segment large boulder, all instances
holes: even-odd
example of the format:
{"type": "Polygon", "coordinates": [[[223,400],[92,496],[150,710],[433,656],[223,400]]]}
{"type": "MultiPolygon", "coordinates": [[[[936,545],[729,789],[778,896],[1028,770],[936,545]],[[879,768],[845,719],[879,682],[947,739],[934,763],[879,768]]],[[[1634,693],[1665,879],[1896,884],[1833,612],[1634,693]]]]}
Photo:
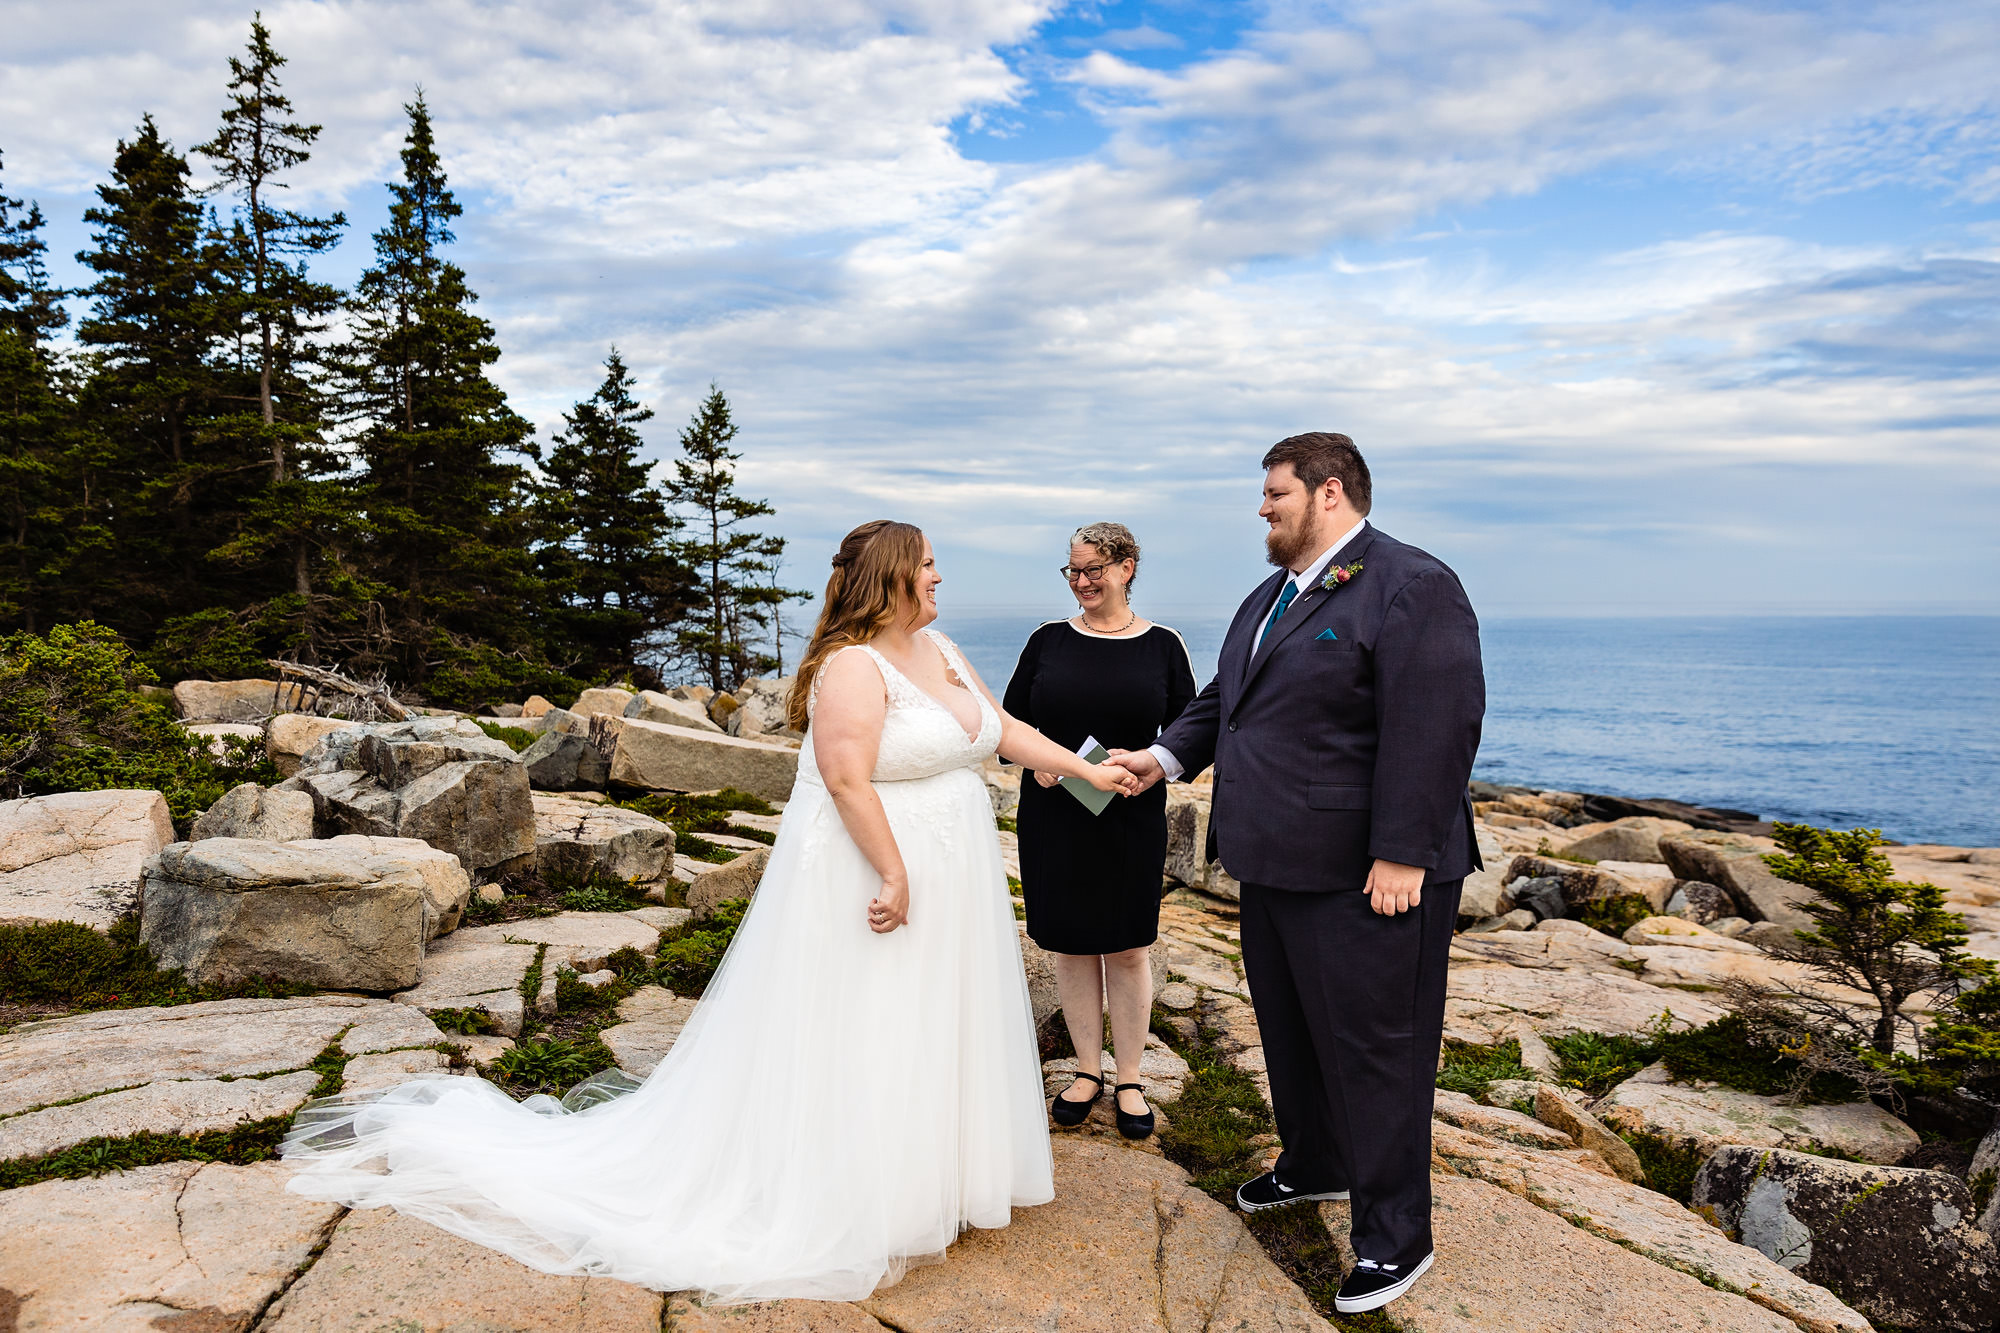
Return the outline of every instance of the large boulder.
{"type": "Polygon", "coordinates": [[[1738,908],[1733,895],[1719,886],[1701,881],[1677,880],[1664,910],[1666,915],[1678,916],[1703,926],[1736,916],[1738,908]]]}
{"type": "Polygon", "coordinates": [[[1600,861],[1612,860],[1633,862],[1660,863],[1665,860],[1660,850],[1660,838],[1670,834],[1690,831],[1691,826],[1681,821],[1641,816],[1618,819],[1566,844],[1563,849],[1565,855],[1600,861]]]}
{"type": "Polygon", "coordinates": [[[1693,1207],[1731,1236],[1804,1278],[1824,1286],[1879,1323],[1929,1330],[1990,1330],[2000,1315],[2000,1252],[1974,1222],[1971,1196],[1964,1182],[1944,1172],[1865,1165],[1790,1151],[1732,1147],[1715,1152],[1703,1165],[1693,1187],[1693,1207]]]}
{"type": "Polygon", "coordinates": [[[308,793],[291,790],[267,790],[254,783],[243,783],[229,791],[195,821],[189,840],[200,841],[218,837],[241,838],[280,842],[312,839],[314,829],[314,802],[308,793]]]}
{"type": "Polygon", "coordinates": [[[586,719],[598,715],[622,716],[635,696],[632,692],[617,687],[604,687],[584,690],[568,710],[586,719]]]}
{"type": "Polygon", "coordinates": [[[305,688],[297,683],[284,684],[268,679],[244,679],[229,681],[184,680],[173,686],[174,705],[181,719],[188,722],[224,722],[247,723],[260,722],[274,714],[293,710],[304,704],[305,688]]]}
{"type": "Polygon", "coordinates": [[[685,727],[700,731],[710,731],[720,734],[724,730],[708,717],[706,708],[701,702],[673,694],[647,690],[638,692],[622,711],[625,717],[685,727]]]}
{"type": "Polygon", "coordinates": [[[729,716],[726,726],[729,734],[745,737],[778,736],[799,739],[803,733],[792,728],[787,715],[795,677],[785,676],[767,679],[754,677],[746,681],[733,692],[738,706],[729,716]]]}
{"type": "Polygon", "coordinates": [[[419,717],[408,721],[334,732],[322,737],[306,757],[294,783],[311,794],[315,804],[315,827],[323,834],[351,834],[420,839],[457,856],[469,871],[486,870],[534,852],[534,813],[527,769],[507,744],[487,736],[473,721],[451,718],[419,717]]]}
{"type": "Polygon", "coordinates": [[[609,774],[609,766],[603,754],[586,736],[573,733],[549,731],[537,738],[521,755],[521,761],[527,769],[531,787],[539,791],[604,790],[609,774]]]}
{"type": "Polygon", "coordinates": [[[1815,923],[1794,904],[1810,895],[1810,889],[1777,877],[1761,858],[1771,849],[1768,841],[1737,833],[1696,830],[1661,838],[1660,849],[1677,880],[1699,880],[1728,890],[1742,914],[1754,921],[1767,921],[1792,929],[1809,929],[1815,923]]]}
{"type": "Polygon", "coordinates": [[[1677,1083],[1662,1065],[1651,1066],[1616,1086],[1594,1105],[1596,1116],[1623,1133],[1650,1135],[1706,1156],[1729,1144],[1837,1154],[1886,1165],[1901,1160],[1920,1145],[1919,1137],[1903,1123],[1869,1102],[1825,1105],[1786,1105],[1782,1100],[1707,1083],[1677,1083]]]}
{"type": "Polygon", "coordinates": [[[104,930],[138,904],[146,861],[176,839],[171,816],[162,794],[149,790],[104,790],[58,794],[0,802],[0,925],[26,925],[66,920],[104,930]]]}
{"type": "Polygon", "coordinates": [[[608,730],[613,746],[609,781],[615,785],[654,790],[709,791],[732,787],[771,801],[788,800],[797,772],[799,751],[788,747],[702,732],[682,727],[625,717],[608,730]]]}
{"type": "Polygon", "coordinates": [[[415,984],[426,941],[455,924],[470,894],[470,879],[456,861],[419,842],[397,839],[346,838],[278,843],[236,838],[214,838],[165,848],[146,865],[140,937],[163,966],[183,969],[193,982],[228,985],[267,975],[330,989],[388,991],[415,984]]]}
{"type": "Polygon", "coordinates": [[[1504,881],[1511,889],[1518,880],[1556,880],[1568,910],[1580,909],[1590,902],[1630,895],[1645,898],[1655,913],[1663,910],[1672,892],[1672,880],[1664,877],[1627,878],[1602,868],[1550,857],[1525,854],[1514,856],[1505,873],[1504,881]]]}
{"type": "Polygon", "coordinates": [[[672,871],[674,836],[671,827],[644,814],[619,807],[536,793],[533,797],[536,824],[535,869],[539,876],[564,875],[581,879],[594,871],[627,881],[648,885],[672,871]]]}
{"type": "Polygon", "coordinates": [[[305,756],[325,736],[333,732],[359,729],[363,724],[351,720],[318,716],[301,713],[282,713],[271,717],[264,725],[264,738],[267,757],[283,776],[289,778],[298,772],[305,756]]]}

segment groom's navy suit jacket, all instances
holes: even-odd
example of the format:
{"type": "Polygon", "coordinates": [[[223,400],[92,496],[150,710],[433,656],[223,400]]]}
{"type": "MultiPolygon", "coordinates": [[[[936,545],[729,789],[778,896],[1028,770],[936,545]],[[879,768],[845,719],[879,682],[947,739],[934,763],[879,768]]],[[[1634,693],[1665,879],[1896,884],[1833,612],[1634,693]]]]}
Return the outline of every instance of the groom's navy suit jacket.
{"type": "Polygon", "coordinates": [[[1211,817],[1212,850],[1237,881],[1308,893],[1362,889],[1375,858],[1426,868],[1426,883],[1454,882],[1480,866],[1467,785],[1480,735],[1485,696],[1477,621],[1455,573],[1432,556],[1365,525],[1327,567],[1362,564],[1362,570],[1335,591],[1309,585],[1258,646],[1257,639],[1289,571],[1275,573],[1242,604],[1225,638],[1216,676],[1159,739],[1192,776],[1213,762],[1216,768],[1211,817]]]}

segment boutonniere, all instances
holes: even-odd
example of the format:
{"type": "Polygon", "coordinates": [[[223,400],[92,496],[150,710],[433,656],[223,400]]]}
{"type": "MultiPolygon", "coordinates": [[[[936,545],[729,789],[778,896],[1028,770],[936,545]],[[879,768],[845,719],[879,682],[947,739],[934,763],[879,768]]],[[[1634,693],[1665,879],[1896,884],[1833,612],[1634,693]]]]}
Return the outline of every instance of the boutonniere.
{"type": "Polygon", "coordinates": [[[1348,583],[1362,571],[1363,563],[1358,561],[1348,565],[1329,568],[1321,582],[1321,587],[1330,592],[1336,591],[1342,586],[1348,583]]]}

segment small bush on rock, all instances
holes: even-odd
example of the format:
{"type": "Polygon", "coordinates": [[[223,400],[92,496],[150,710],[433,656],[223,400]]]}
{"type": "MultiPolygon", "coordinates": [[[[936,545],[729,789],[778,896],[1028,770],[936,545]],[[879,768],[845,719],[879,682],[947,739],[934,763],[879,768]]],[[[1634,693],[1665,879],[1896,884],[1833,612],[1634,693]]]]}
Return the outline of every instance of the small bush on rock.
{"type": "Polygon", "coordinates": [[[123,788],[152,789],[163,793],[176,824],[183,830],[230,786],[242,781],[276,781],[259,745],[236,744],[220,760],[210,753],[207,739],[187,731],[161,706],[142,697],[138,689],[157,678],[110,629],[88,622],[53,627],[45,637],[23,632],[0,637],[0,797],[123,788]]]}
{"type": "Polygon", "coordinates": [[[1614,1086],[1644,1068],[1656,1058],[1656,1044],[1642,1037],[1622,1034],[1611,1035],[1585,1032],[1547,1039],[1547,1044],[1559,1060],[1558,1078],[1563,1084],[1586,1091],[1593,1097],[1602,1096],[1614,1086]]]}
{"type": "Polygon", "coordinates": [[[1640,894],[1624,894],[1586,902],[1578,912],[1577,919],[1596,930],[1620,939],[1631,926],[1655,914],[1650,902],[1640,894]]]}
{"type": "Polygon", "coordinates": [[[429,1016],[437,1027],[442,1031],[460,1035],[480,1035],[492,1032],[494,1025],[492,1015],[481,1009],[454,1008],[429,1011],[429,1016]]]}
{"type": "Polygon", "coordinates": [[[76,923],[54,922],[0,927],[0,1004],[55,1004],[81,1010],[179,1004],[230,998],[276,998],[311,993],[311,989],[268,977],[228,988],[189,984],[179,970],[159,970],[149,952],[139,941],[139,923],[135,914],[120,919],[104,934],[76,923]]]}
{"type": "Polygon", "coordinates": [[[535,734],[522,728],[493,723],[480,719],[474,719],[477,725],[490,737],[502,742],[518,753],[528,748],[538,738],[535,734]]]}
{"type": "Polygon", "coordinates": [[[535,1038],[525,1040],[501,1054],[489,1068],[495,1077],[517,1091],[559,1094],[575,1083],[613,1065],[615,1061],[606,1047],[594,1036],[574,1040],[535,1038]]]}
{"type": "Polygon", "coordinates": [[[700,997],[720,963],[749,905],[748,900],[736,899],[719,904],[707,920],[688,923],[662,934],[655,967],[656,980],[676,994],[687,997],[700,997]]]}
{"type": "Polygon", "coordinates": [[[1437,1087],[1465,1094],[1476,1099],[1482,1097],[1490,1083],[1499,1080],[1530,1079],[1535,1076],[1521,1064],[1519,1042],[1511,1038],[1488,1046],[1447,1039],[1443,1045],[1443,1066],[1436,1074],[1435,1083],[1437,1087]]]}

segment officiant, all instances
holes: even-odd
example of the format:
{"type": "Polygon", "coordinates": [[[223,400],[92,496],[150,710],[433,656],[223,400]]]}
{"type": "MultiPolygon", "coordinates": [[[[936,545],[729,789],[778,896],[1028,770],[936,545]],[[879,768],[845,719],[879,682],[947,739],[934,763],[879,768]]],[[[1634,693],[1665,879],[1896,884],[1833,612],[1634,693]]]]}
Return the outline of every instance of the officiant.
{"type": "MultiPolygon", "coordinates": [[[[1156,938],[1167,835],[1165,783],[1133,799],[1113,799],[1098,813],[1049,773],[1031,772],[1023,783],[1017,822],[1027,933],[1052,956],[1062,1010],[1077,1056],[1078,1077],[1052,1101],[1051,1117],[1062,1126],[1081,1124],[1107,1087],[1102,1072],[1103,1015],[1109,1011],[1115,1067],[1114,1108],[1120,1133],[1139,1140],[1153,1132],[1154,1116],[1139,1085],[1139,1066],[1147,1037],[1153,1000],[1149,951],[1156,938]]],[[[1005,710],[1072,750],[1093,738],[1105,748],[1142,750],[1178,717],[1197,692],[1190,654],[1179,632],[1140,617],[1130,602],[1140,559],[1140,543],[1123,524],[1099,521],[1075,531],[1061,575],[1079,607],[1076,616],[1045,623],[1030,636],[1004,695],[1005,710]]]]}

